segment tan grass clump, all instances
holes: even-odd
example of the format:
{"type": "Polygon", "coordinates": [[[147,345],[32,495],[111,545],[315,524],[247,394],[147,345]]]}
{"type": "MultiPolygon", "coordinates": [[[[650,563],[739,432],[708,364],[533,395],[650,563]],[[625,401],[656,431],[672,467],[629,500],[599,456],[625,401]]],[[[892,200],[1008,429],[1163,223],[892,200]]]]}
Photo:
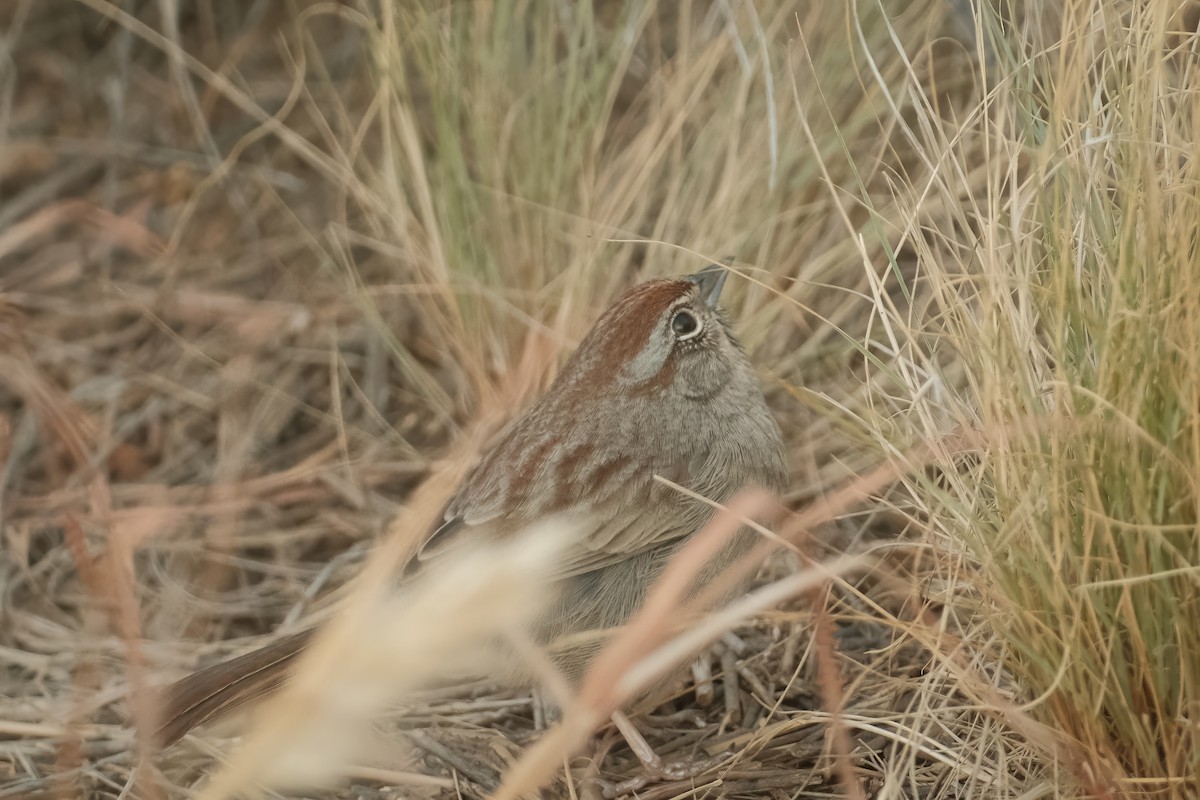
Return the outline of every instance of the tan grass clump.
{"type": "Polygon", "coordinates": [[[1200,127],[1194,93],[1199,45],[1195,17],[1164,4],[1085,2],[1062,3],[1055,18],[984,16],[980,32],[994,56],[994,69],[978,75],[987,97],[971,117],[949,118],[931,103],[918,103],[905,133],[913,148],[940,164],[924,186],[896,186],[911,215],[901,244],[919,253],[930,304],[918,315],[879,308],[901,334],[909,395],[893,407],[929,436],[958,423],[980,432],[980,447],[969,452],[943,451],[936,479],[909,485],[935,535],[967,545],[980,568],[970,582],[1021,686],[1020,706],[1056,730],[1054,754],[1090,796],[1194,797],[1200,790],[1195,719],[1200,687],[1200,392],[1200,167],[1195,156],[1200,127]]]}

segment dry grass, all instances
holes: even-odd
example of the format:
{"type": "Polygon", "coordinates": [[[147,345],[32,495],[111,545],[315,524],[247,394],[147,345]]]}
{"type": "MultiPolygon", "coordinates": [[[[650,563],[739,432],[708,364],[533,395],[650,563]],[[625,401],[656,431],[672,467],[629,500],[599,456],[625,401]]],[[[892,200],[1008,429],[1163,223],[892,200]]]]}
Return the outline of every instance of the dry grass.
{"type": "Polygon", "coordinates": [[[906,356],[927,370],[935,360],[953,358],[966,381],[944,396],[920,398],[901,412],[930,419],[949,413],[984,433],[978,461],[966,468],[948,453],[942,464],[943,488],[913,487],[934,527],[971,548],[987,577],[982,600],[990,622],[1012,649],[1009,659],[1032,707],[1061,733],[1066,763],[1093,793],[1185,798],[1200,792],[1196,732],[1200,542],[1196,535],[1200,458],[1200,374],[1196,368],[1200,288],[1200,241],[1194,221],[1200,195],[1196,158],[1196,9],[1188,5],[1065,3],[1056,19],[1040,20],[1036,36],[1013,31],[1002,38],[997,62],[1006,65],[979,125],[947,124],[926,107],[908,132],[918,148],[932,153],[983,152],[974,170],[944,170],[930,184],[921,202],[904,186],[914,220],[911,242],[926,267],[934,310],[916,323],[902,315],[911,346],[906,356]],[[952,248],[923,231],[946,231],[948,218],[973,238],[952,248]]]}
{"type": "MultiPolygon", "coordinates": [[[[485,3],[316,3],[19,1],[1,5],[0,189],[0,796],[162,797],[220,791],[259,780],[344,777],[320,796],[479,796],[541,787],[548,796],[733,797],[1193,797],[1200,791],[1197,488],[1200,471],[1200,269],[1196,12],[1187,4],[1062,0],[1038,15],[971,14],[969,2],[485,3]],[[539,392],[609,296],[640,278],[690,271],[729,254],[736,260],[726,299],[790,445],[793,515],[774,527],[791,545],[763,566],[756,593],[729,613],[687,618],[666,583],[649,614],[620,634],[550,734],[538,699],[490,681],[436,685],[419,659],[390,677],[375,668],[398,656],[381,645],[354,670],[337,661],[372,620],[416,636],[458,630],[463,648],[510,627],[538,598],[517,597],[461,628],[382,611],[388,570],[496,428],[539,392]],[[341,613],[289,700],[265,709],[241,745],[214,725],[161,755],[141,736],[157,713],[153,687],[194,667],[328,618],[341,613]],[[716,639],[685,687],[639,722],[661,757],[703,766],[694,778],[652,782],[603,719],[642,679],[716,639]],[[369,745],[340,750],[363,724],[380,707],[369,745]],[[360,713],[330,717],[331,699],[351,696],[360,713]]],[[[492,593],[537,563],[537,548],[497,556],[492,593]]]]}

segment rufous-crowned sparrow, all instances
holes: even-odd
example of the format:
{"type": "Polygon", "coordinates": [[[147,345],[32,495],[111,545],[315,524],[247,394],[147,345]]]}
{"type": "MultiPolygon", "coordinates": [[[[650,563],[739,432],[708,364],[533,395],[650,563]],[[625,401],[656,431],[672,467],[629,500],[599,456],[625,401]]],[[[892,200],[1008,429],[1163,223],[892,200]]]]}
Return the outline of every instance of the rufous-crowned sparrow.
{"type": "MultiPolygon", "coordinates": [[[[712,508],[654,479],[659,475],[717,502],[724,502],[742,488],[753,486],[779,492],[787,481],[783,442],[743,350],[733,335],[717,303],[728,272],[716,264],[685,278],[652,280],[627,290],[594,324],[549,390],[498,437],[495,445],[461,484],[445,508],[443,523],[428,536],[409,568],[470,537],[512,535],[551,515],[562,514],[582,531],[565,559],[557,599],[539,618],[534,635],[545,644],[571,633],[612,628],[625,624],[676,549],[712,517],[712,508]]],[[[159,742],[168,745],[199,724],[277,687],[311,636],[308,630],[243,656],[197,672],[168,688],[159,742]]],[[[580,675],[599,645],[594,643],[551,652],[569,679],[580,675]]],[[[709,576],[743,552],[753,537],[744,530],[704,572],[709,576]]]]}

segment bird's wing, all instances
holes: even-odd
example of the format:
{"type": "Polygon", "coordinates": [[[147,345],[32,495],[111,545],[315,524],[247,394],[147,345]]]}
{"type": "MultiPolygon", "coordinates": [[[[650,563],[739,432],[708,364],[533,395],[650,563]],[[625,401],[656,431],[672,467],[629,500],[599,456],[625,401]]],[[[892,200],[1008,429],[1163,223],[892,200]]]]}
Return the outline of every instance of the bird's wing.
{"type": "Polygon", "coordinates": [[[540,522],[561,523],[564,535],[573,538],[553,579],[564,579],[610,566],[647,550],[681,538],[698,529],[706,518],[707,508],[685,499],[669,488],[650,480],[631,492],[626,491],[619,502],[613,497],[597,510],[593,505],[573,504],[547,511],[544,515],[483,513],[467,504],[450,503],[447,507],[448,518],[432,532],[417,552],[416,560],[423,564],[474,542],[509,538],[540,522]]]}

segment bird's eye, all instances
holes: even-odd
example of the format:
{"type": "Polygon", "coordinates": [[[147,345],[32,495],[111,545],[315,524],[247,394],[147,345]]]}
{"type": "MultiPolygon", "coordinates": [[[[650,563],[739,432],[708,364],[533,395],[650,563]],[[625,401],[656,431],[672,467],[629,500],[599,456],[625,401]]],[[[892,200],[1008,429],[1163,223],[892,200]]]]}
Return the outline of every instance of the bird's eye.
{"type": "Polygon", "coordinates": [[[685,310],[680,310],[673,317],[671,323],[672,330],[680,340],[691,338],[699,332],[701,327],[699,321],[692,312],[685,310]]]}

